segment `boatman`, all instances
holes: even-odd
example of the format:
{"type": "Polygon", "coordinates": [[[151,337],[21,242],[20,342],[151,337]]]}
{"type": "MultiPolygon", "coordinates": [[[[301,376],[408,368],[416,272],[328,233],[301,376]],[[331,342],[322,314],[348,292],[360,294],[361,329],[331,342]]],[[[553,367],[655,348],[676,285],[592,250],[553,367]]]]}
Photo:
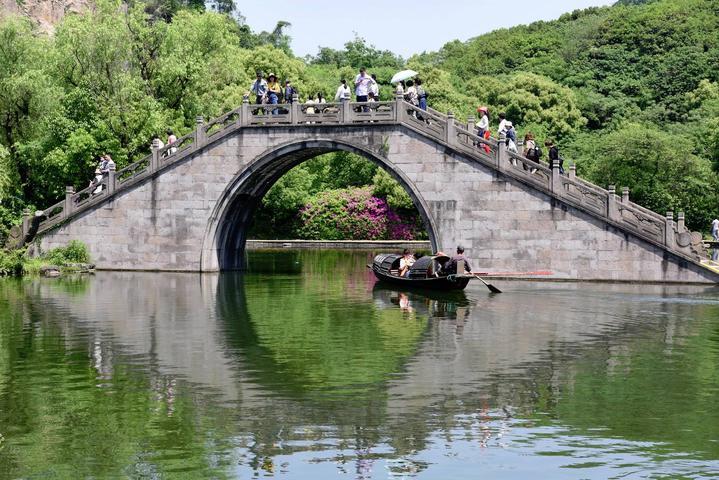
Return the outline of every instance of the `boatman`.
{"type": "Polygon", "coordinates": [[[442,269],[442,272],[444,275],[457,274],[457,264],[460,260],[464,262],[464,268],[467,273],[472,274],[472,270],[470,264],[468,260],[464,255],[464,246],[458,245],[456,249],[456,255],[450,258],[444,265],[442,269]]]}

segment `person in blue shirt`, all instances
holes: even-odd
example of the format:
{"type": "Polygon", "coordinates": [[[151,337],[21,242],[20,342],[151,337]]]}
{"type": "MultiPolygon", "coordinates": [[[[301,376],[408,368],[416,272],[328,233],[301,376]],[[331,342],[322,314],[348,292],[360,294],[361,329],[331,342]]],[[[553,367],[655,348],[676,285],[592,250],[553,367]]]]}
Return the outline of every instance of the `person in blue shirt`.
{"type": "Polygon", "coordinates": [[[262,72],[257,72],[257,76],[255,81],[252,85],[250,91],[256,96],[255,103],[260,104],[265,103],[266,99],[267,89],[267,82],[264,80],[262,72]]]}

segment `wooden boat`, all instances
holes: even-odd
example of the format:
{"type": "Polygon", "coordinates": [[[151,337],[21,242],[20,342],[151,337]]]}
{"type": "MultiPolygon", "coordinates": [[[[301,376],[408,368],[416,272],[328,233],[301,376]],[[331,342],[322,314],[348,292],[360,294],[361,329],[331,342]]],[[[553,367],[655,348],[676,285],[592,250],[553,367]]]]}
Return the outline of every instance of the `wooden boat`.
{"type": "Polygon", "coordinates": [[[372,265],[368,265],[373,271],[378,280],[396,285],[400,285],[404,287],[446,291],[457,290],[463,290],[474,276],[470,275],[455,275],[439,276],[435,275],[440,265],[450,259],[446,256],[426,256],[418,258],[410,269],[408,277],[399,277],[399,266],[402,255],[398,254],[379,254],[373,260],[372,265]]]}

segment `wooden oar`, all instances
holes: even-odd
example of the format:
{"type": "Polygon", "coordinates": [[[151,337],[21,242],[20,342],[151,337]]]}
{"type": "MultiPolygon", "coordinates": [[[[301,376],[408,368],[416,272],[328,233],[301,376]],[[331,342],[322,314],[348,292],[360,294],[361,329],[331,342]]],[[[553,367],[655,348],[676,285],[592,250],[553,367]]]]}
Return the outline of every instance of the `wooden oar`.
{"type": "Polygon", "coordinates": [[[553,271],[542,270],[540,271],[514,272],[479,272],[477,273],[486,277],[489,276],[530,276],[549,275],[553,275],[553,271]]]}
{"type": "Polygon", "coordinates": [[[487,282],[476,274],[473,274],[476,278],[480,280],[492,293],[502,293],[502,291],[493,285],[487,282]]]}

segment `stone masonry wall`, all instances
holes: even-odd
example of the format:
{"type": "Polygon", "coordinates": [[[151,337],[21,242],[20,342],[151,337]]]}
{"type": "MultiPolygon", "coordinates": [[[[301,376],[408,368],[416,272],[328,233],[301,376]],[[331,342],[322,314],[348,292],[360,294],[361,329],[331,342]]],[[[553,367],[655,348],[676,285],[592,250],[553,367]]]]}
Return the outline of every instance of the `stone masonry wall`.
{"type": "MultiPolygon", "coordinates": [[[[594,280],[717,282],[714,274],[558,201],[460,155],[454,155],[444,147],[404,127],[392,126],[306,128],[301,126],[282,128],[245,128],[211,145],[203,151],[128,191],[118,193],[113,200],[44,235],[40,247],[45,250],[77,238],[88,244],[94,261],[101,269],[200,271],[202,246],[209,251],[217,247],[206,243],[207,233],[220,218],[209,218],[228,185],[255,160],[290,142],[317,139],[331,139],[364,149],[401,172],[427,207],[435,225],[439,247],[449,254],[459,242],[463,244],[474,268],[515,271],[553,269],[556,278],[594,280]]],[[[261,170],[252,174],[261,177],[261,170]]]]}

